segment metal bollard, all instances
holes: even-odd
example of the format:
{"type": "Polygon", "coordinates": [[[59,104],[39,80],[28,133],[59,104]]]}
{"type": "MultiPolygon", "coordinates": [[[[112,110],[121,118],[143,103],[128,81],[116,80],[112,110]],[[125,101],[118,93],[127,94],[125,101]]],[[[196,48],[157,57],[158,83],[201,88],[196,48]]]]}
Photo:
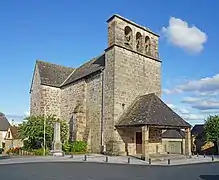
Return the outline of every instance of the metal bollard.
{"type": "Polygon", "coordinates": [[[105,162],[108,163],[108,156],[106,156],[105,162]]]}
{"type": "Polygon", "coordinates": [[[212,155],[212,161],[214,161],[214,155],[212,155]]]}
{"type": "Polygon", "coordinates": [[[198,152],[197,154],[197,158],[199,156],[198,152]]]}
{"type": "Polygon", "coordinates": [[[204,157],[205,159],[205,155],[204,153],[204,157]]]}
{"type": "Polygon", "coordinates": [[[170,159],[168,159],[168,164],[170,164],[170,159]]]}
{"type": "Polygon", "coordinates": [[[73,158],[73,154],[71,154],[71,158],[73,158]]]}
{"type": "Polygon", "coordinates": [[[128,158],[128,164],[130,164],[130,158],[128,158]]]}
{"type": "Polygon", "coordinates": [[[87,156],[85,154],[84,158],[84,161],[87,161],[87,156]]]}
{"type": "Polygon", "coordinates": [[[151,158],[149,158],[149,164],[151,164],[151,158]]]}

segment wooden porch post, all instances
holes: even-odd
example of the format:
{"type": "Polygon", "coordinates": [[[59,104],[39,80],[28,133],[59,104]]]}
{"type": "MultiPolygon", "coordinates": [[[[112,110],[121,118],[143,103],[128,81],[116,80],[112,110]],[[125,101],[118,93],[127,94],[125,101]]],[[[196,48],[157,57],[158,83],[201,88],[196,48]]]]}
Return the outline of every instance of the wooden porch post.
{"type": "Polygon", "coordinates": [[[192,145],[191,136],[191,129],[190,128],[186,128],[185,131],[185,155],[190,156],[191,154],[191,143],[192,145]]]}
{"type": "Polygon", "coordinates": [[[147,160],[149,159],[149,127],[145,125],[145,126],[142,127],[142,159],[147,160]]]}

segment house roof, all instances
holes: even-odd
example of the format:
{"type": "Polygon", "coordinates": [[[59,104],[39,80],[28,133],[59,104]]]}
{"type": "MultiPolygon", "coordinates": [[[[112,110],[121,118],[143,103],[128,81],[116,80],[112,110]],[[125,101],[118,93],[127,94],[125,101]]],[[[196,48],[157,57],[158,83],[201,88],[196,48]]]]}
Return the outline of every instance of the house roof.
{"type": "Polygon", "coordinates": [[[6,117],[3,113],[0,112],[0,131],[7,131],[10,126],[10,124],[6,117]]]}
{"type": "Polygon", "coordinates": [[[169,129],[167,130],[162,134],[162,138],[166,138],[177,139],[181,139],[185,138],[185,131],[183,131],[179,129],[180,130],[173,129],[169,129]]]}
{"type": "Polygon", "coordinates": [[[195,125],[192,129],[191,134],[195,136],[202,136],[204,133],[204,125],[202,124],[198,124],[200,125],[195,125]]]}
{"type": "Polygon", "coordinates": [[[105,54],[103,54],[99,56],[92,59],[81,66],[74,71],[68,78],[63,85],[64,86],[73,82],[87,76],[96,72],[102,69],[105,65],[105,54]]]}
{"type": "Polygon", "coordinates": [[[131,126],[146,125],[163,126],[171,128],[178,127],[182,128],[191,127],[191,125],[185,121],[176,113],[170,108],[158,97],[153,93],[152,93],[138,97],[120,119],[119,124],[115,125],[118,126],[131,126]]]}
{"type": "Polygon", "coordinates": [[[10,126],[10,128],[13,139],[19,139],[18,128],[17,126],[10,126]]]}
{"type": "Polygon", "coordinates": [[[66,67],[59,65],[46,62],[37,60],[36,64],[37,64],[39,71],[41,82],[41,84],[55,87],[59,87],[69,75],[73,72],[74,68],[66,67]]]}

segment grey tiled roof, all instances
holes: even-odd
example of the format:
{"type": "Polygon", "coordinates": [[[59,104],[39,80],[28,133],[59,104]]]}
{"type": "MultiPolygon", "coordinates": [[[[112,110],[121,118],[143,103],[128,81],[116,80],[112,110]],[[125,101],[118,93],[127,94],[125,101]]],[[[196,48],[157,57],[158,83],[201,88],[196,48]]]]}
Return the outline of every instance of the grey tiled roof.
{"type": "Polygon", "coordinates": [[[180,127],[182,128],[191,127],[191,125],[185,121],[177,114],[170,108],[158,97],[153,93],[150,94],[144,95],[137,98],[127,111],[121,118],[118,125],[116,126],[123,126],[144,125],[165,126],[174,127],[180,127]]]}
{"type": "Polygon", "coordinates": [[[205,132],[204,128],[204,124],[199,124],[195,125],[192,129],[191,134],[197,137],[202,137],[203,136],[205,132]]]}
{"type": "Polygon", "coordinates": [[[41,80],[41,84],[42,84],[55,87],[61,87],[69,84],[75,81],[85,77],[102,69],[105,65],[105,54],[103,54],[99,56],[92,59],[84,64],[78,68],[74,68],[66,67],[46,62],[37,60],[37,65],[39,69],[40,78],[41,80]]]}
{"type": "Polygon", "coordinates": [[[166,138],[177,139],[184,139],[185,137],[185,131],[183,131],[179,129],[180,130],[173,129],[169,129],[167,130],[162,134],[162,138],[166,138]]]}
{"type": "Polygon", "coordinates": [[[0,112],[0,131],[7,131],[10,126],[10,124],[7,119],[5,115],[4,114],[0,112]]]}
{"type": "Polygon", "coordinates": [[[54,64],[42,61],[37,60],[37,65],[38,67],[41,80],[41,83],[44,85],[52,86],[57,87],[59,87],[69,75],[73,72],[74,68],[66,67],[59,65],[54,64]]]}
{"type": "Polygon", "coordinates": [[[100,70],[105,66],[105,54],[103,54],[99,56],[92,59],[75,70],[74,73],[70,74],[72,75],[68,77],[68,78],[63,85],[63,86],[71,83],[82,78],[87,76],[100,70]]]}

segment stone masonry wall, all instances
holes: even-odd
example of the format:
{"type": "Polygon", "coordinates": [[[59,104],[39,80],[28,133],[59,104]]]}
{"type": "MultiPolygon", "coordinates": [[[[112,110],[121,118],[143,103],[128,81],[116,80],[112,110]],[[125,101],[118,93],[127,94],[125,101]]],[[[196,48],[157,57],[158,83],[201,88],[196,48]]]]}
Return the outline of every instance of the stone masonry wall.
{"type": "Polygon", "coordinates": [[[86,84],[84,80],[82,80],[68,86],[62,88],[61,91],[61,117],[62,119],[67,121],[68,122],[69,122],[71,118],[75,117],[77,122],[75,126],[74,133],[76,137],[74,138],[77,140],[87,140],[87,135],[83,133],[86,126],[86,84]]]}
{"type": "Polygon", "coordinates": [[[75,140],[82,140],[88,142],[88,151],[96,152],[100,152],[101,144],[101,112],[102,90],[102,80],[100,74],[89,77],[88,79],[79,81],[68,86],[62,88],[61,95],[61,118],[69,122],[74,115],[76,119],[76,127],[74,130],[75,140]]]}
{"type": "Polygon", "coordinates": [[[102,105],[101,107],[102,99],[102,78],[101,74],[98,74],[86,80],[87,85],[86,94],[86,110],[87,108],[86,115],[86,122],[87,122],[85,131],[91,132],[90,133],[90,137],[89,135],[90,141],[91,151],[97,153],[99,153],[101,150],[101,113],[102,105]]]}
{"type": "Polygon", "coordinates": [[[104,127],[104,134],[103,132],[104,140],[104,145],[108,146],[106,145],[110,142],[108,141],[113,141],[114,127],[114,84],[114,75],[115,57],[115,51],[112,47],[112,49],[109,49],[105,54],[105,61],[104,78],[104,84],[103,103],[103,109],[104,127]]]}
{"type": "Polygon", "coordinates": [[[42,95],[42,88],[39,75],[38,67],[36,66],[33,77],[33,80],[30,95],[30,115],[42,115],[44,112],[43,102],[41,97],[42,95]]]}
{"type": "Polygon", "coordinates": [[[44,115],[56,115],[57,118],[60,118],[60,113],[61,115],[60,108],[61,92],[60,88],[53,87],[42,85],[41,84],[42,90],[41,97],[43,101],[44,107],[44,115]]]}

